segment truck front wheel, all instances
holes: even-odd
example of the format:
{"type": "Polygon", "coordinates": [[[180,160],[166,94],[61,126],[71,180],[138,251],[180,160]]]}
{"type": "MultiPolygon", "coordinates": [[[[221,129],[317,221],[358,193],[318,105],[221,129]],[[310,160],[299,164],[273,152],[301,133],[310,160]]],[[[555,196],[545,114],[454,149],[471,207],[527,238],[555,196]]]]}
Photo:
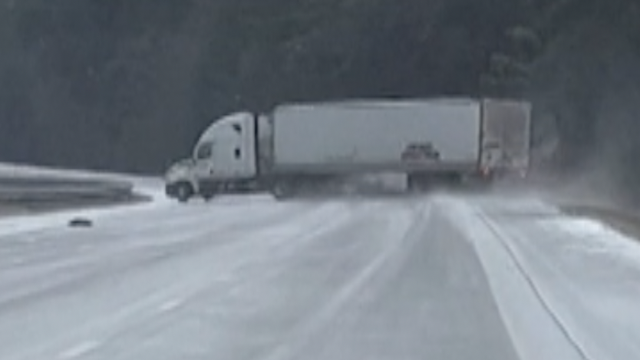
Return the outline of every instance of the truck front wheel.
{"type": "Polygon", "coordinates": [[[191,197],[193,196],[194,192],[192,185],[188,183],[181,183],[177,185],[176,192],[176,198],[177,198],[179,202],[184,203],[188,202],[191,197]]]}
{"type": "Polygon", "coordinates": [[[292,192],[292,188],[291,188],[290,184],[289,184],[285,182],[279,182],[275,184],[271,187],[271,192],[275,199],[279,200],[283,200],[291,196],[292,192]]]}

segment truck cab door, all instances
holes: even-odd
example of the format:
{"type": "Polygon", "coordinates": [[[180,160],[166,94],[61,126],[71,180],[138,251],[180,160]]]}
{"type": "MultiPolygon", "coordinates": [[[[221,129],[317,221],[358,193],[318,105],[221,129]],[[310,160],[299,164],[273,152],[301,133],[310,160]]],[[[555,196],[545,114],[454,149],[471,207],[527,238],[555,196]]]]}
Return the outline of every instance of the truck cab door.
{"type": "Polygon", "coordinates": [[[214,148],[215,142],[203,142],[198,145],[195,151],[194,157],[195,161],[194,170],[194,174],[197,180],[200,181],[208,178],[215,177],[215,169],[214,148]]]}
{"type": "Polygon", "coordinates": [[[221,132],[216,135],[215,139],[200,143],[197,147],[194,155],[196,164],[194,170],[195,176],[200,183],[218,181],[233,180],[243,176],[245,161],[245,152],[241,140],[236,135],[229,131],[221,132]]]}
{"type": "Polygon", "coordinates": [[[254,132],[253,123],[247,119],[243,119],[247,121],[236,121],[226,124],[217,135],[215,145],[213,152],[213,158],[216,165],[216,170],[219,177],[234,180],[239,180],[253,178],[256,174],[256,168],[254,132]]]}
{"type": "Polygon", "coordinates": [[[247,153],[242,145],[242,137],[229,132],[225,136],[218,138],[213,149],[212,160],[214,164],[216,164],[214,171],[219,178],[234,180],[245,177],[245,170],[247,153]]]}
{"type": "Polygon", "coordinates": [[[232,152],[233,150],[233,143],[228,136],[221,136],[216,140],[212,156],[212,161],[215,165],[215,169],[213,171],[218,179],[228,179],[233,178],[234,172],[234,161],[232,152]]]}

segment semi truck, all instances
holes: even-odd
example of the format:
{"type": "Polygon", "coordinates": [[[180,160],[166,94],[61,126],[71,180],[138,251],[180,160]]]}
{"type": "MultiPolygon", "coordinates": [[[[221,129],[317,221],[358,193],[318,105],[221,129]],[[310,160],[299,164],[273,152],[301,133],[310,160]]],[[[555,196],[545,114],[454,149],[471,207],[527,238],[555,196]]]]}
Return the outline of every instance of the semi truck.
{"type": "Polygon", "coordinates": [[[524,175],[529,167],[530,121],[531,106],[528,102],[516,100],[459,98],[434,98],[399,100],[357,100],[320,103],[281,104],[268,114],[241,112],[229,115],[212,123],[200,136],[190,158],[175,163],[165,174],[166,194],[184,202],[195,196],[209,199],[220,193],[255,191],[268,191],[280,198],[306,192],[314,192],[355,175],[390,172],[406,174],[406,189],[413,191],[427,188],[434,183],[458,184],[468,178],[489,182],[498,177],[510,174],[524,175]]]}

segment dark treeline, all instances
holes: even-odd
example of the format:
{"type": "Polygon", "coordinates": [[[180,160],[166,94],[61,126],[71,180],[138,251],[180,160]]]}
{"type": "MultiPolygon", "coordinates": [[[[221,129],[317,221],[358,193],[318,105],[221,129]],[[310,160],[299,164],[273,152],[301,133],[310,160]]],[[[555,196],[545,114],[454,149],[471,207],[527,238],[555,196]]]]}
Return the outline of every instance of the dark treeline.
{"type": "Polygon", "coordinates": [[[625,175],[640,156],[640,5],[638,0],[169,0],[0,0],[0,160],[78,167],[151,172],[161,171],[172,161],[187,154],[199,132],[215,117],[241,109],[263,111],[280,102],[358,97],[416,97],[442,95],[469,95],[524,96],[536,104],[536,144],[557,144],[554,163],[562,168],[588,166],[595,160],[625,175]]]}

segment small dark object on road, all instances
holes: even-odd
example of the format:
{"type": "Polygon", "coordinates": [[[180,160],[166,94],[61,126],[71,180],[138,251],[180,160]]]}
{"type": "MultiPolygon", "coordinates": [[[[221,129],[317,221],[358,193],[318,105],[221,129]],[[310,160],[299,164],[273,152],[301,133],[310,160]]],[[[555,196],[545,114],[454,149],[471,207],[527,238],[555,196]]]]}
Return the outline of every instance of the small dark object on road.
{"type": "Polygon", "coordinates": [[[74,218],[69,221],[69,226],[72,227],[89,227],[93,226],[93,221],[89,219],[85,218],[74,218]]]}

